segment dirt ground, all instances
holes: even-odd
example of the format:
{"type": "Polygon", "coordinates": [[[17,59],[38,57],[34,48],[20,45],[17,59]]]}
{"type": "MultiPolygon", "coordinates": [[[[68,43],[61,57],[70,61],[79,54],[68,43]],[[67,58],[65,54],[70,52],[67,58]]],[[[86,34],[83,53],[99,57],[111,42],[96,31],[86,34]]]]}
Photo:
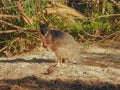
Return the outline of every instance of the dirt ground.
{"type": "Polygon", "coordinates": [[[110,48],[108,49],[97,47],[91,47],[86,49],[82,49],[80,54],[81,58],[80,61],[73,62],[69,63],[64,63],[62,67],[57,67],[53,69],[52,69],[51,73],[48,73],[48,68],[52,65],[56,64],[56,58],[54,53],[47,51],[43,48],[38,47],[29,53],[7,58],[0,58],[0,90],[120,90],[120,49],[114,49],[110,48]]]}

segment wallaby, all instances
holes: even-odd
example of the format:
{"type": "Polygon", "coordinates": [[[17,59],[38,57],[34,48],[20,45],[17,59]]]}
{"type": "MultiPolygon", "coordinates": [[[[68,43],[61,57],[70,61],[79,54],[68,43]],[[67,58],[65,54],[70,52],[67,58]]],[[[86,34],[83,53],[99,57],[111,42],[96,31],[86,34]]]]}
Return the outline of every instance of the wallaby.
{"type": "Polygon", "coordinates": [[[78,52],[79,50],[78,45],[74,38],[69,34],[65,32],[58,30],[48,30],[48,22],[47,24],[39,23],[40,29],[40,36],[41,40],[46,48],[48,48],[52,49],[55,53],[57,57],[58,61],[58,62],[57,66],[61,66],[64,59],[65,60],[75,60],[79,56],[79,52],[78,52]]]}

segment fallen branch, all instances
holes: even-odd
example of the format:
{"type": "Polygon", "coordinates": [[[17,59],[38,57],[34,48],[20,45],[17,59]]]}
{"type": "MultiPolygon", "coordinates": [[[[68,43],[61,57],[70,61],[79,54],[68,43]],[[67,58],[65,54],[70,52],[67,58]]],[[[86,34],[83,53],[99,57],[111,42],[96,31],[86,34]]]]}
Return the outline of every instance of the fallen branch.
{"type": "Polygon", "coordinates": [[[83,30],[82,30],[84,34],[85,34],[91,37],[98,38],[96,37],[103,38],[103,36],[97,35],[93,35],[83,30]]]}
{"type": "MultiPolygon", "coordinates": [[[[18,40],[19,38],[19,37],[14,39],[9,43],[12,44],[18,40]]],[[[3,47],[1,50],[0,48],[0,52],[1,52],[9,47],[7,46],[3,47]]]]}
{"type": "Polygon", "coordinates": [[[20,2],[20,0],[17,0],[16,3],[18,10],[22,18],[25,22],[25,23],[29,25],[32,24],[32,20],[29,18],[28,18],[24,12],[24,10],[20,2]]]}
{"type": "Polygon", "coordinates": [[[92,46],[93,46],[107,39],[116,34],[120,34],[120,31],[117,31],[105,37],[101,40],[96,43],[93,44],[92,46]]]}
{"type": "Polygon", "coordinates": [[[3,10],[8,10],[14,8],[16,8],[16,6],[11,6],[7,7],[0,7],[0,11],[3,10]]]}
{"type": "Polygon", "coordinates": [[[8,41],[0,41],[0,43],[4,43],[8,41]]]}
{"type": "Polygon", "coordinates": [[[90,20],[90,21],[95,20],[99,18],[111,17],[116,16],[120,16],[120,14],[111,14],[109,15],[104,15],[96,17],[90,20]]]}
{"type": "Polygon", "coordinates": [[[119,10],[120,8],[120,4],[114,0],[110,0],[112,3],[116,5],[119,10]]]}
{"type": "Polygon", "coordinates": [[[6,33],[4,34],[11,33],[18,32],[18,30],[2,30],[1,32],[0,30],[0,34],[6,33]]]}
{"type": "Polygon", "coordinates": [[[18,29],[18,30],[23,31],[23,28],[19,26],[13,24],[2,20],[0,20],[1,23],[11,26],[18,29]]]}
{"type": "Polygon", "coordinates": [[[1,50],[0,48],[0,52],[1,52],[7,48],[9,47],[7,46],[3,47],[1,50]]]}
{"type": "Polygon", "coordinates": [[[3,18],[7,18],[5,17],[10,18],[15,18],[19,19],[20,17],[16,15],[12,15],[0,14],[0,19],[2,17],[3,18]]]}
{"type": "MultiPolygon", "coordinates": [[[[86,40],[82,35],[78,33],[78,36],[83,40],[81,41],[86,41],[86,40]]],[[[79,40],[80,40],[80,39],[79,38],[79,40]]]]}
{"type": "MultiPolygon", "coordinates": [[[[74,9],[71,8],[63,5],[57,4],[55,5],[58,7],[46,8],[47,9],[43,12],[49,15],[50,14],[56,13],[57,14],[66,14],[71,15],[80,19],[84,21],[87,20],[87,17],[86,17],[79,12],[74,9]]],[[[38,13],[41,14],[41,12],[38,13]]]]}
{"type": "MultiPolygon", "coordinates": [[[[18,30],[2,30],[1,32],[0,30],[0,34],[5,34],[18,32],[18,30]]],[[[32,30],[24,29],[23,33],[24,31],[27,32],[38,32],[36,30],[32,30]]]]}
{"type": "Polygon", "coordinates": [[[32,36],[31,37],[38,39],[40,39],[40,36],[38,35],[33,34],[35,33],[26,32],[24,33],[28,33],[32,36]]]}

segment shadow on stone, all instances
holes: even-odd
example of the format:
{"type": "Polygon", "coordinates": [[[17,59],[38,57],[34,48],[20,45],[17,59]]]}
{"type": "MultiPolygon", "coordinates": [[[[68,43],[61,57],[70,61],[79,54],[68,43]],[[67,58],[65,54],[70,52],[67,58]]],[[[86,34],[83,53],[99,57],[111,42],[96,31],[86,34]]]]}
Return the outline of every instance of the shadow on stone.
{"type": "Polygon", "coordinates": [[[92,82],[91,84],[86,82],[80,81],[66,81],[58,80],[60,81],[52,80],[50,81],[35,77],[36,76],[27,76],[29,77],[25,77],[20,79],[17,79],[13,80],[15,79],[0,80],[0,90],[120,90],[120,85],[115,85],[108,83],[94,82],[94,85],[92,82]]]}

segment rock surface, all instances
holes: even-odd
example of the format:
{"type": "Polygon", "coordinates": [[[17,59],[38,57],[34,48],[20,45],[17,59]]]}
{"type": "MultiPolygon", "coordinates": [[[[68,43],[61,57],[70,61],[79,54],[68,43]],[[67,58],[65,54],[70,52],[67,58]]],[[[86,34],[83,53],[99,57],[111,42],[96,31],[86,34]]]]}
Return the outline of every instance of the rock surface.
{"type": "Polygon", "coordinates": [[[76,63],[71,63],[73,62],[68,63],[64,63],[62,67],[56,67],[53,73],[49,74],[47,71],[50,66],[56,64],[56,57],[54,53],[46,51],[44,48],[37,48],[31,52],[30,53],[17,56],[9,58],[0,58],[0,90],[41,90],[52,90],[78,90],[82,89],[87,90],[102,90],[120,90],[120,50],[112,49],[105,49],[97,47],[92,47],[88,49],[83,51],[83,49],[80,55],[82,59],[76,63]],[[64,89],[63,88],[62,86],[64,86],[64,89]]]}

